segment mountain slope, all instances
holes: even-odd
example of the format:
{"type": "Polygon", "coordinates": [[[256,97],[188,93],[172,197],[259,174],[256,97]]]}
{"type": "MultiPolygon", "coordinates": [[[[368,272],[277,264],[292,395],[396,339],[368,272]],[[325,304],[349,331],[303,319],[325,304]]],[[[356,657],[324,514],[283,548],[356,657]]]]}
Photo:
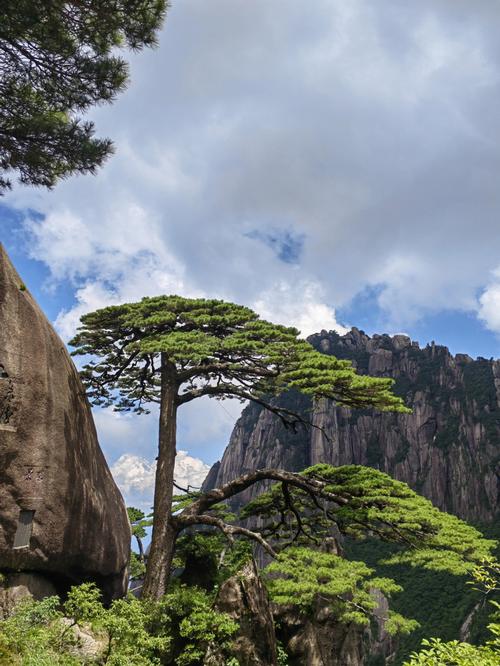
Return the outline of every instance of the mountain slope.
{"type": "MultiPolygon", "coordinates": [[[[301,429],[296,433],[286,430],[273,415],[254,405],[248,406],[238,421],[222,460],[213,467],[205,485],[215,487],[248,470],[264,467],[283,467],[290,470],[299,470],[319,462],[327,462],[334,465],[361,464],[378,468],[405,482],[440,508],[472,521],[491,521],[498,511],[500,487],[500,361],[481,359],[474,360],[463,354],[451,355],[447,348],[433,343],[422,349],[406,336],[375,335],[371,337],[354,328],[344,336],[324,331],[309,338],[312,345],[324,353],[351,360],[360,373],[395,378],[394,391],[405,398],[406,404],[412,408],[413,414],[383,414],[370,410],[354,410],[336,407],[329,401],[319,401],[314,407],[307,397],[291,393],[281,397],[278,401],[304,413],[312,411],[313,421],[319,428],[301,429]]],[[[242,500],[251,498],[249,492],[242,500]]]]}

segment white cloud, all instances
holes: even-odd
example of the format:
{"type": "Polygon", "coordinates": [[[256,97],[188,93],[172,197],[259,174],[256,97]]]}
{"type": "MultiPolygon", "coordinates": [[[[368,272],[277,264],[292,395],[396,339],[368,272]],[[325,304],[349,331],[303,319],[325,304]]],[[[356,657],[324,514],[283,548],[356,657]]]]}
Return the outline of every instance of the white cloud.
{"type": "Polygon", "coordinates": [[[152,496],[154,488],[155,473],[156,465],[143,458],[129,454],[123,454],[110,469],[116,482],[119,486],[124,494],[128,494],[132,491],[146,492],[152,496]]]}
{"type": "MultiPolygon", "coordinates": [[[[156,464],[143,457],[130,454],[124,454],[111,466],[111,471],[116,482],[124,496],[126,504],[148,509],[152,505],[154,492],[156,464]]],[[[191,487],[200,488],[209,470],[209,466],[200,460],[188,455],[186,451],[177,451],[174,476],[176,483],[183,488],[191,487]]]]}
{"type": "Polygon", "coordinates": [[[276,284],[273,288],[263,292],[254,304],[254,309],[264,318],[277,323],[298,328],[302,337],[306,337],[323,329],[336,331],[342,334],[349,330],[336,321],[334,309],[325,304],[320,289],[315,283],[299,280],[291,286],[283,281],[276,284]]]}
{"type": "Polygon", "coordinates": [[[187,488],[189,486],[199,489],[201,486],[209,470],[209,466],[200,460],[189,456],[186,451],[178,451],[175,466],[175,480],[177,484],[183,488],[187,488]]]}
{"type": "Polygon", "coordinates": [[[73,280],[77,288],[75,307],[59,317],[60,331],[69,336],[80,314],[96,305],[167,290],[225,298],[254,306],[306,331],[337,327],[334,311],[368,286],[380,288],[380,303],[391,327],[403,327],[427,313],[453,308],[474,310],[476,291],[485,285],[500,251],[497,229],[499,198],[494,176],[500,167],[500,137],[496,95],[500,57],[495,41],[500,23],[497,13],[463,3],[425,1],[396,7],[392,2],[321,0],[306,8],[300,2],[220,0],[207,4],[189,0],[171,6],[159,50],[132,55],[132,84],[113,106],[93,110],[97,129],[114,137],[118,151],[96,178],[72,178],[49,193],[17,188],[6,200],[17,206],[32,206],[47,217],[26,222],[32,234],[32,255],[48,264],[55,280],[73,280]],[[252,242],[247,233],[271,228],[292,229],[306,240],[297,268],[279,260],[271,250],[252,242]]]}
{"type": "MultiPolygon", "coordinates": [[[[205,397],[182,406],[178,413],[177,449],[187,450],[193,455],[211,463],[218,459],[229,440],[232,429],[244,406],[239,401],[231,400],[219,401],[205,397]]],[[[151,407],[151,414],[138,416],[132,413],[116,412],[111,408],[94,410],[94,417],[100,443],[110,464],[114,465],[119,457],[127,453],[137,457],[150,460],[157,456],[158,438],[158,406],[154,403],[151,407]]]]}
{"type": "MultiPolygon", "coordinates": [[[[500,255],[498,174],[500,170],[499,47],[500,16],[495,4],[443,0],[397,3],[387,0],[318,0],[313,3],[285,0],[211,0],[185,0],[171,4],[158,50],[131,55],[131,84],[112,106],[92,110],[98,134],[112,136],[118,150],[96,177],[71,178],[50,192],[18,187],[4,199],[9,205],[38,210],[45,218],[26,217],[32,256],[49,266],[54,282],[69,282],[75,290],[75,302],[58,315],[57,326],[66,339],[72,335],[80,314],[100,306],[164,292],[223,298],[249,305],[270,320],[295,325],[305,334],[325,328],[343,331],[334,313],[362,293],[375,293],[390,330],[407,330],[423,315],[454,309],[476,312],[492,330],[497,330],[498,279],[490,277],[500,255]],[[304,240],[294,265],[281,260],[275,251],[254,239],[265,237],[272,228],[304,240]]],[[[191,447],[201,440],[226,443],[217,404],[209,416],[200,412],[182,434],[191,447]]]]}
{"type": "MultiPolygon", "coordinates": [[[[84,273],[88,274],[93,273],[98,275],[98,279],[88,279],[75,290],[75,305],[68,309],[60,312],[55,322],[55,326],[63,339],[68,340],[74,333],[79,323],[79,319],[85,313],[109,305],[140,300],[144,296],[175,293],[181,293],[192,296],[198,296],[200,292],[186,285],[183,276],[183,271],[171,257],[151,251],[128,255],[115,250],[107,248],[102,252],[96,244],[91,258],[84,258],[93,264],[84,273]]],[[[72,270],[75,265],[68,261],[68,269],[63,268],[66,261],[66,254],[64,259],[56,264],[62,272],[72,270]]],[[[42,231],[38,228],[37,233],[41,235],[42,231]]]]}
{"type": "Polygon", "coordinates": [[[480,296],[478,312],[479,316],[485,323],[488,329],[500,335],[500,268],[493,272],[495,279],[487,287],[480,296]]]}

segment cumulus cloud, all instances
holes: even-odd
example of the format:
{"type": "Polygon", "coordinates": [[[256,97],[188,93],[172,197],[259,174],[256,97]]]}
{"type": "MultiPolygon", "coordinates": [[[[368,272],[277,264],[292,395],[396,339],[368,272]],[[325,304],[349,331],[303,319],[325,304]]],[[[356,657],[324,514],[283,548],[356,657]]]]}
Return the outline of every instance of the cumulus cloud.
{"type": "MultiPolygon", "coordinates": [[[[131,454],[122,454],[111,467],[111,472],[125,499],[126,504],[148,509],[151,507],[153,500],[156,464],[143,457],[131,454]]],[[[186,451],[178,451],[176,459],[174,476],[176,483],[183,488],[191,487],[200,488],[210,467],[198,459],[188,455],[186,451]]]]}
{"type": "Polygon", "coordinates": [[[80,314],[99,306],[163,292],[223,298],[252,306],[268,319],[297,326],[305,334],[324,328],[343,329],[335,313],[363,293],[373,294],[388,330],[407,330],[422,316],[453,309],[475,313],[494,331],[499,328],[496,312],[499,280],[490,278],[500,258],[498,175],[500,171],[499,48],[500,13],[494,1],[431,0],[409,3],[361,0],[318,0],[308,5],[288,0],[214,0],[210,3],[187,0],[171,4],[158,50],[131,55],[131,86],[113,105],[92,111],[98,131],[114,138],[118,152],[95,177],[70,178],[51,192],[16,188],[4,200],[17,209],[32,208],[43,215],[24,218],[32,256],[49,266],[53,281],[72,284],[75,301],[60,314],[56,324],[66,339],[72,335],[80,314]]]}
{"type": "MultiPolygon", "coordinates": [[[[186,449],[194,456],[209,462],[215,461],[220,455],[228,441],[233,427],[241,412],[243,406],[239,401],[229,400],[219,401],[205,397],[182,406],[178,413],[177,424],[177,444],[179,449],[186,449]]],[[[111,408],[94,410],[94,417],[100,442],[111,466],[125,453],[129,453],[141,458],[152,459],[156,456],[158,441],[158,406],[153,404],[149,415],[136,416],[132,413],[116,412],[111,408]]]]}
{"type": "Polygon", "coordinates": [[[131,258],[125,258],[119,254],[108,259],[111,264],[103,276],[101,270],[97,271],[98,277],[87,279],[81,285],[76,288],[74,296],[75,304],[71,307],[60,312],[55,322],[56,328],[65,341],[73,336],[79,323],[80,317],[87,312],[110,305],[140,300],[144,296],[151,296],[163,294],[180,293],[194,297],[201,294],[195,289],[190,290],[185,284],[181,271],[176,269],[175,262],[170,263],[162,261],[155,253],[149,251],[137,254],[131,258]]]}
{"type": "Polygon", "coordinates": [[[324,303],[322,291],[317,284],[300,279],[291,284],[281,281],[271,289],[264,291],[253,305],[262,317],[277,323],[298,328],[302,337],[306,337],[323,329],[336,331],[342,334],[347,332],[347,328],[337,322],[334,309],[324,303]]]}
{"type": "Polygon", "coordinates": [[[132,85],[112,107],[93,111],[99,130],[115,137],[117,153],[96,178],[72,178],[50,193],[17,189],[7,199],[13,206],[32,206],[46,217],[26,220],[33,256],[46,262],[56,280],[73,280],[78,288],[75,307],[60,316],[59,325],[67,336],[86,307],[164,290],[221,297],[259,306],[264,314],[276,311],[275,284],[281,297],[279,311],[294,313],[304,293],[305,321],[294,320],[303,330],[335,326],[334,307],[344,306],[363,289],[376,286],[380,305],[392,327],[403,327],[422,315],[448,308],[477,310],[476,293],[484,287],[500,253],[497,229],[499,198],[495,175],[500,168],[497,103],[500,54],[496,40],[500,19],[491,2],[473,8],[470,3],[428,0],[403,6],[385,0],[374,5],[366,0],[320,0],[307,9],[300,2],[221,0],[208,4],[188,0],[171,6],[159,50],[132,56],[132,85]],[[308,289],[301,289],[297,269],[308,289]]]}

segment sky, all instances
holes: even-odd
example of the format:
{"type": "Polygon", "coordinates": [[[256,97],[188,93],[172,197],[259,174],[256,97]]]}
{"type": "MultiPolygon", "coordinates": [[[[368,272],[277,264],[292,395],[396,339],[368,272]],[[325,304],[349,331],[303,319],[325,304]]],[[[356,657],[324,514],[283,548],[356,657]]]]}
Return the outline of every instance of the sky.
{"type": "MultiPolygon", "coordinates": [[[[354,325],[370,333],[405,333],[424,345],[432,340],[472,356],[500,357],[500,5],[494,0],[425,0],[403,3],[396,0],[316,0],[308,4],[294,0],[173,0],[156,50],[127,55],[132,75],[128,90],[111,105],[93,109],[88,117],[96,123],[97,134],[113,138],[117,152],[95,176],[73,177],[49,191],[18,186],[0,200],[0,237],[21,275],[64,340],[71,338],[81,314],[105,305],[162,293],[223,298],[248,305],[270,320],[296,326],[306,335],[323,329],[344,332],[354,325]]],[[[156,415],[136,417],[96,410],[95,414],[101,444],[127,501],[146,506],[150,500],[157,431],[156,415]]],[[[220,457],[242,406],[206,400],[182,407],[177,477],[198,486],[210,464],[220,457]]]]}

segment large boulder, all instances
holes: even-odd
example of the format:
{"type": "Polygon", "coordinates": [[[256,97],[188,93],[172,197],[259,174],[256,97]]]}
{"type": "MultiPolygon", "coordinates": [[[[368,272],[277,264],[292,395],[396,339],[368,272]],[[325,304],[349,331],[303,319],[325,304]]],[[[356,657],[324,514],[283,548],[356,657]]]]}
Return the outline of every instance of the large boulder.
{"type": "Polygon", "coordinates": [[[64,345],[26,288],[0,244],[0,572],[28,572],[45,577],[62,593],[72,584],[90,580],[97,582],[108,600],[126,592],[130,543],[130,528],[123,500],[109,470],[99,445],[89,405],[77,371],[64,345]]]}

